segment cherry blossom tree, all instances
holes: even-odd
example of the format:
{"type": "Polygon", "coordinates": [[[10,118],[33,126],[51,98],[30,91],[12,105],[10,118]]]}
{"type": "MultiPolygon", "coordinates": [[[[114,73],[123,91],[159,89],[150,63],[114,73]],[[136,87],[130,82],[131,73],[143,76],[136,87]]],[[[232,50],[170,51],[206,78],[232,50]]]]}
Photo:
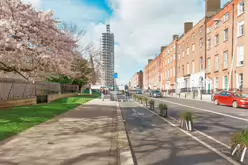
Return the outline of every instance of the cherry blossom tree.
{"type": "Polygon", "coordinates": [[[0,71],[16,73],[27,79],[32,79],[46,74],[47,73],[58,73],[67,75],[72,73],[71,65],[76,55],[75,51],[77,47],[76,40],[70,35],[59,28],[59,21],[54,20],[52,11],[45,12],[37,11],[28,4],[24,4],[19,0],[1,0],[0,3],[0,71]]]}

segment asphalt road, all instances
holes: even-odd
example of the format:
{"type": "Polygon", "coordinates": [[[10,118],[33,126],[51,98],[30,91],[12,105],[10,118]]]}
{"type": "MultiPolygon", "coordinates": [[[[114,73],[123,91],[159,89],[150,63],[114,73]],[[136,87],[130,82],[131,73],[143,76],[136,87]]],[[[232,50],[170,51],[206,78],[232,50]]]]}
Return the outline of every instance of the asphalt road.
{"type": "MultiPolygon", "coordinates": [[[[142,165],[208,165],[222,165],[236,164],[228,161],[222,156],[211,150],[193,138],[188,134],[182,131],[176,126],[170,124],[151,112],[140,106],[136,103],[132,102],[121,102],[120,104],[126,124],[135,158],[137,164],[142,165]]],[[[169,111],[171,115],[178,113],[177,109],[186,110],[180,106],[174,107],[172,111],[172,105],[169,105],[170,109],[169,111]]]]}
{"type": "MultiPolygon", "coordinates": [[[[194,125],[196,130],[194,133],[195,136],[201,136],[201,139],[212,146],[216,148],[220,151],[225,154],[229,154],[230,150],[230,139],[233,134],[238,131],[245,129],[247,129],[248,125],[248,109],[235,108],[224,106],[216,105],[212,103],[192,100],[182,99],[178,98],[166,97],[164,98],[154,98],[158,106],[159,101],[165,103],[169,106],[168,112],[169,116],[178,120],[180,112],[189,111],[193,112],[194,121],[194,125]]],[[[248,162],[248,156],[245,157],[246,161],[248,162]]]]}
{"type": "Polygon", "coordinates": [[[179,120],[179,114],[184,111],[189,111],[193,112],[194,118],[194,124],[196,129],[204,133],[225,144],[228,145],[230,144],[230,137],[236,132],[247,128],[248,124],[248,110],[244,109],[237,109],[229,107],[216,105],[212,103],[183,99],[167,97],[168,98],[162,98],[154,99],[158,102],[163,102],[167,104],[169,108],[168,112],[169,116],[179,120]]]}

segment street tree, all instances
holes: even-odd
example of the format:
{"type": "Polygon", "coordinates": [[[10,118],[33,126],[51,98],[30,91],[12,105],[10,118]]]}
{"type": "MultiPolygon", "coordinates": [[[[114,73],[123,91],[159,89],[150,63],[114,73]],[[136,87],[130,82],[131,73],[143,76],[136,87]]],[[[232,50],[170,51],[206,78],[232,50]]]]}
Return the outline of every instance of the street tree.
{"type": "Polygon", "coordinates": [[[32,6],[28,4],[24,4],[19,0],[1,0],[0,5],[0,71],[16,73],[29,80],[47,73],[59,73],[69,75],[71,70],[71,63],[73,62],[75,55],[74,51],[78,47],[73,37],[62,31],[58,26],[60,22],[54,19],[52,11],[44,12],[38,11],[32,8],[32,6]]]}

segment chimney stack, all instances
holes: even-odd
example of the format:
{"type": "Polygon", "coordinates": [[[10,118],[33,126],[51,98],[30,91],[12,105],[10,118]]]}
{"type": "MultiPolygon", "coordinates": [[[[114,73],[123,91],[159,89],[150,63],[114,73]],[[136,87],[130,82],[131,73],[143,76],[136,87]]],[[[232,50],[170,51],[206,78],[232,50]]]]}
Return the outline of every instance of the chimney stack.
{"type": "Polygon", "coordinates": [[[206,17],[210,17],[214,15],[219,11],[220,11],[221,7],[221,0],[206,0],[206,9],[205,13],[206,17]]]}
{"type": "Polygon", "coordinates": [[[193,22],[185,22],[184,25],[184,34],[185,34],[193,28],[193,22]]]}
{"type": "Polygon", "coordinates": [[[161,46],[161,54],[166,47],[167,49],[167,46],[161,46]]]}
{"type": "Polygon", "coordinates": [[[179,36],[177,35],[173,35],[173,41],[179,39],[179,36]]]}

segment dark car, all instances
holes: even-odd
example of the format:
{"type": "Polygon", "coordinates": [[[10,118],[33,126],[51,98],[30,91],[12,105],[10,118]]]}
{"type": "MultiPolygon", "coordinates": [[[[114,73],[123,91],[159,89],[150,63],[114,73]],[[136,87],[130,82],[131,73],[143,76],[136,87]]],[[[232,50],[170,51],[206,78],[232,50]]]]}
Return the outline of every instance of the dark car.
{"type": "Polygon", "coordinates": [[[143,91],[140,90],[136,91],[136,94],[142,94],[142,92],[143,91]]]}
{"type": "Polygon", "coordinates": [[[150,94],[150,96],[155,98],[159,97],[162,98],[162,95],[160,91],[158,90],[153,90],[150,94]]]}
{"type": "Polygon", "coordinates": [[[223,92],[218,93],[214,95],[214,101],[216,105],[222,104],[223,105],[231,106],[235,108],[239,107],[248,108],[248,95],[246,94],[244,94],[237,92],[221,91],[223,92]]]}

